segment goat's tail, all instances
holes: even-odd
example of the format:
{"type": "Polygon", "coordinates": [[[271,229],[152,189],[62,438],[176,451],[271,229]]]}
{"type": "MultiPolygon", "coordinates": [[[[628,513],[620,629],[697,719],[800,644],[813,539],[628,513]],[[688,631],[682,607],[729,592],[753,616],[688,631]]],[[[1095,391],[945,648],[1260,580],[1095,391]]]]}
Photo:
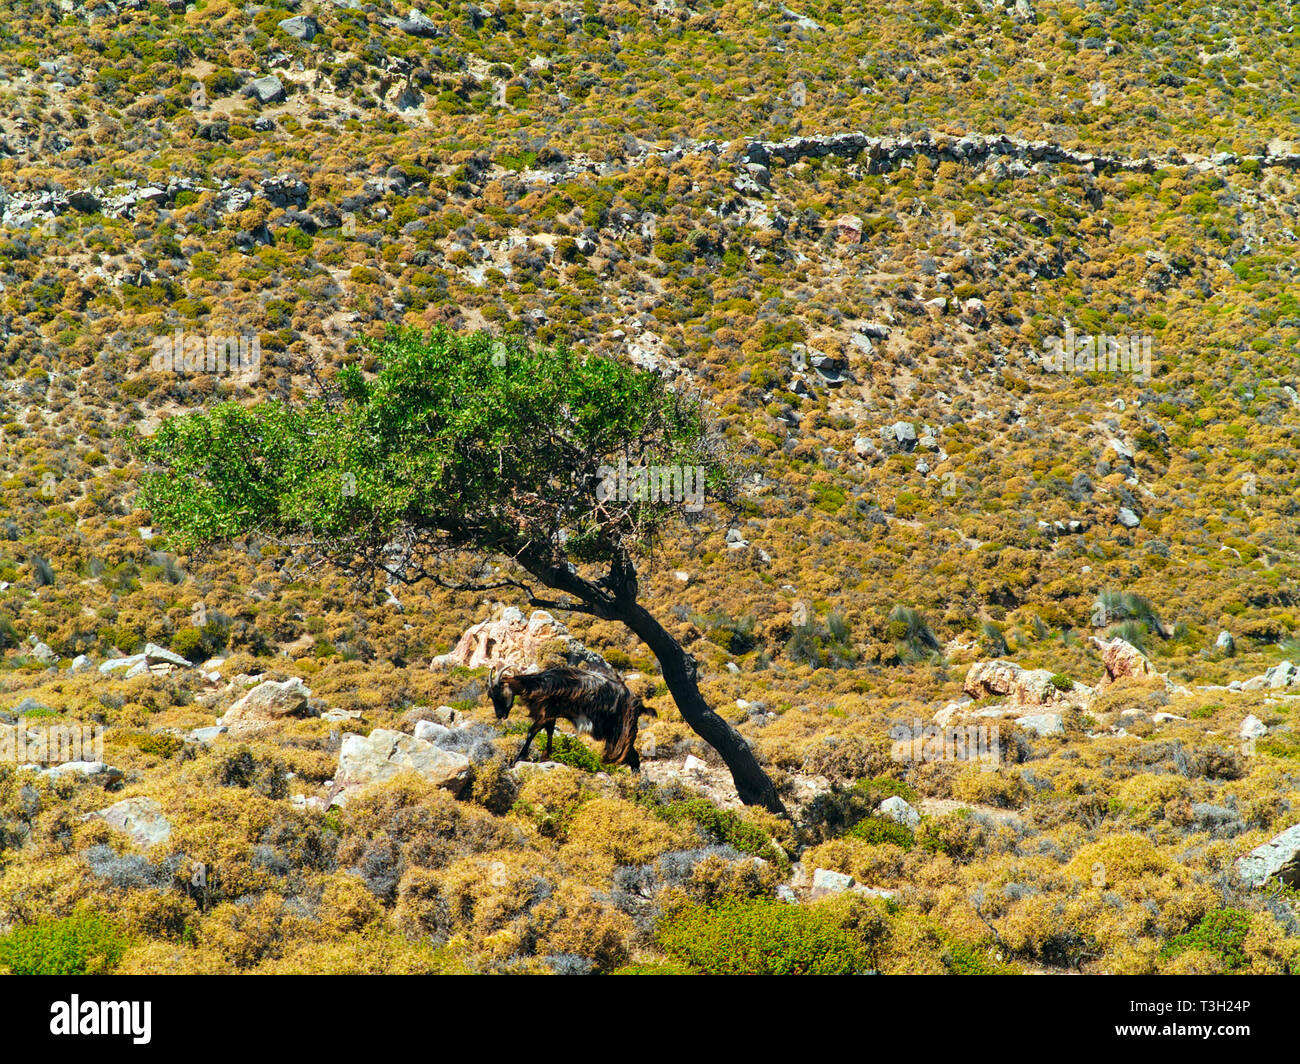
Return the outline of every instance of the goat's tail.
{"type": "Polygon", "coordinates": [[[609,764],[626,764],[634,770],[639,769],[639,759],[636,749],[639,716],[646,713],[654,715],[654,711],[643,704],[641,699],[624,686],[620,692],[617,709],[620,726],[618,737],[607,745],[605,759],[609,764]]]}

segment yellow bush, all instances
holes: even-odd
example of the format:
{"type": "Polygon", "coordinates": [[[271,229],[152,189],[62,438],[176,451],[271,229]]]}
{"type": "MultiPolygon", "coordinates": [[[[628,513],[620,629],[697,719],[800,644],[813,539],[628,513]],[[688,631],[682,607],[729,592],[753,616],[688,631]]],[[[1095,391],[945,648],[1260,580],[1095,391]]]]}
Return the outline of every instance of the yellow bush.
{"type": "Polygon", "coordinates": [[[615,798],[597,798],[583,806],[575,815],[568,834],[568,841],[561,851],[566,862],[591,880],[606,881],[618,866],[643,864],[670,850],[687,848],[695,842],[694,832],[670,825],[630,802],[615,798]]]}

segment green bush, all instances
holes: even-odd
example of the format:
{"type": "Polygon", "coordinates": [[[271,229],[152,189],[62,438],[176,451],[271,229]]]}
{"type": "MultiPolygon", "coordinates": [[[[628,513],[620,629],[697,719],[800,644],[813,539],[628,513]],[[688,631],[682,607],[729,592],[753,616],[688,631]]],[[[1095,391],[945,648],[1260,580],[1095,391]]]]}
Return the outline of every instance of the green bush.
{"type": "Polygon", "coordinates": [[[1021,974],[1021,970],[1015,965],[996,960],[989,948],[963,943],[954,942],[949,945],[942,958],[945,966],[952,975],[1006,975],[1021,974]]]}
{"type": "Polygon", "coordinates": [[[14,975],[69,975],[102,974],[112,971],[120,961],[127,945],[126,937],[117,924],[98,914],[83,912],[62,919],[43,920],[17,929],[0,939],[0,965],[14,975]]]}
{"type": "Polygon", "coordinates": [[[891,844],[910,851],[916,843],[913,832],[904,825],[879,816],[869,816],[857,822],[845,835],[873,844],[891,844]]]}
{"type": "Polygon", "coordinates": [[[1195,927],[1167,942],[1161,954],[1164,959],[1170,959],[1190,950],[1206,951],[1219,956],[1228,971],[1235,971],[1245,966],[1247,962],[1243,947],[1250,928],[1250,914],[1240,909],[1226,908],[1207,913],[1195,927]]]}
{"type": "Polygon", "coordinates": [[[733,975],[745,974],[806,975],[852,974],[869,968],[864,945],[840,925],[831,913],[807,907],[766,900],[732,901],[715,907],[684,907],[668,913],[660,924],[659,942],[669,955],[702,974],[733,975]]]}
{"type": "Polygon", "coordinates": [[[1069,677],[1063,674],[1055,674],[1051,676],[1050,681],[1053,687],[1061,691],[1068,691],[1073,689],[1074,685],[1074,681],[1069,677]]]}

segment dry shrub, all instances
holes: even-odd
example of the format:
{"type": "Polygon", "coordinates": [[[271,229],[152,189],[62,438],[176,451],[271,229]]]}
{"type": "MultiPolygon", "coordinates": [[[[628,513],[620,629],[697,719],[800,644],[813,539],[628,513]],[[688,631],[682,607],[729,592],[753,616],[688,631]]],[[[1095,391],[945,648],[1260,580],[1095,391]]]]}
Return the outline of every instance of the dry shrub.
{"type": "Polygon", "coordinates": [[[233,968],[244,970],[253,968],[263,961],[280,956],[287,943],[297,939],[310,937],[313,930],[308,921],[289,912],[283,897],[266,892],[248,903],[242,901],[221,903],[197,922],[197,938],[202,949],[215,951],[233,968]]]}
{"type": "Polygon", "coordinates": [[[327,877],[324,883],[319,910],[322,930],[327,934],[333,936],[362,930],[383,917],[383,909],[357,875],[345,872],[339,872],[327,877]]]}
{"type": "Polygon", "coordinates": [[[690,828],[669,825],[638,806],[618,798],[597,798],[587,803],[575,814],[568,833],[568,840],[561,850],[563,859],[589,881],[606,882],[618,866],[647,864],[666,851],[687,848],[695,838],[690,828]]]}
{"type": "Polygon", "coordinates": [[[295,944],[287,948],[282,956],[268,960],[257,968],[257,974],[353,975],[418,975],[467,974],[469,970],[461,956],[454,951],[408,940],[399,935],[377,929],[355,932],[330,941],[295,944]]]}
{"type": "Polygon", "coordinates": [[[631,918],[592,896],[591,891],[574,883],[562,883],[552,896],[538,904],[531,914],[531,922],[536,941],[536,951],[540,954],[572,954],[588,959],[599,972],[609,972],[629,959],[629,944],[635,936],[636,928],[631,918]]]}
{"type": "Polygon", "coordinates": [[[819,868],[851,875],[857,881],[869,886],[891,885],[903,872],[905,851],[897,846],[886,844],[874,844],[851,838],[842,838],[828,841],[805,852],[802,857],[803,866],[811,872],[819,868]]]}

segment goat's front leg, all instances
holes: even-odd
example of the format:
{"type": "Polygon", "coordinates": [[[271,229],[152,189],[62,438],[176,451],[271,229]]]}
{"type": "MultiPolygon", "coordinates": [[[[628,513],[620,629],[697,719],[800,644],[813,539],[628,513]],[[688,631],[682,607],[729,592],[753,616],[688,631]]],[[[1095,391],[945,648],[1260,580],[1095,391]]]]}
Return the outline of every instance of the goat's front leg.
{"type": "Polygon", "coordinates": [[[517,755],[511,763],[513,765],[517,763],[525,757],[531,743],[539,731],[544,725],[545,721],[537,721],[531,727],[526,739],[517,755]]]}
{"type": "Polygon", "coordinates": [[[545,756],[547,760],[550,760],[552,752],[553,736],[556,722],[552,720],[546,723],[545,727],[546,733],[546,745],[545,756]]]}

